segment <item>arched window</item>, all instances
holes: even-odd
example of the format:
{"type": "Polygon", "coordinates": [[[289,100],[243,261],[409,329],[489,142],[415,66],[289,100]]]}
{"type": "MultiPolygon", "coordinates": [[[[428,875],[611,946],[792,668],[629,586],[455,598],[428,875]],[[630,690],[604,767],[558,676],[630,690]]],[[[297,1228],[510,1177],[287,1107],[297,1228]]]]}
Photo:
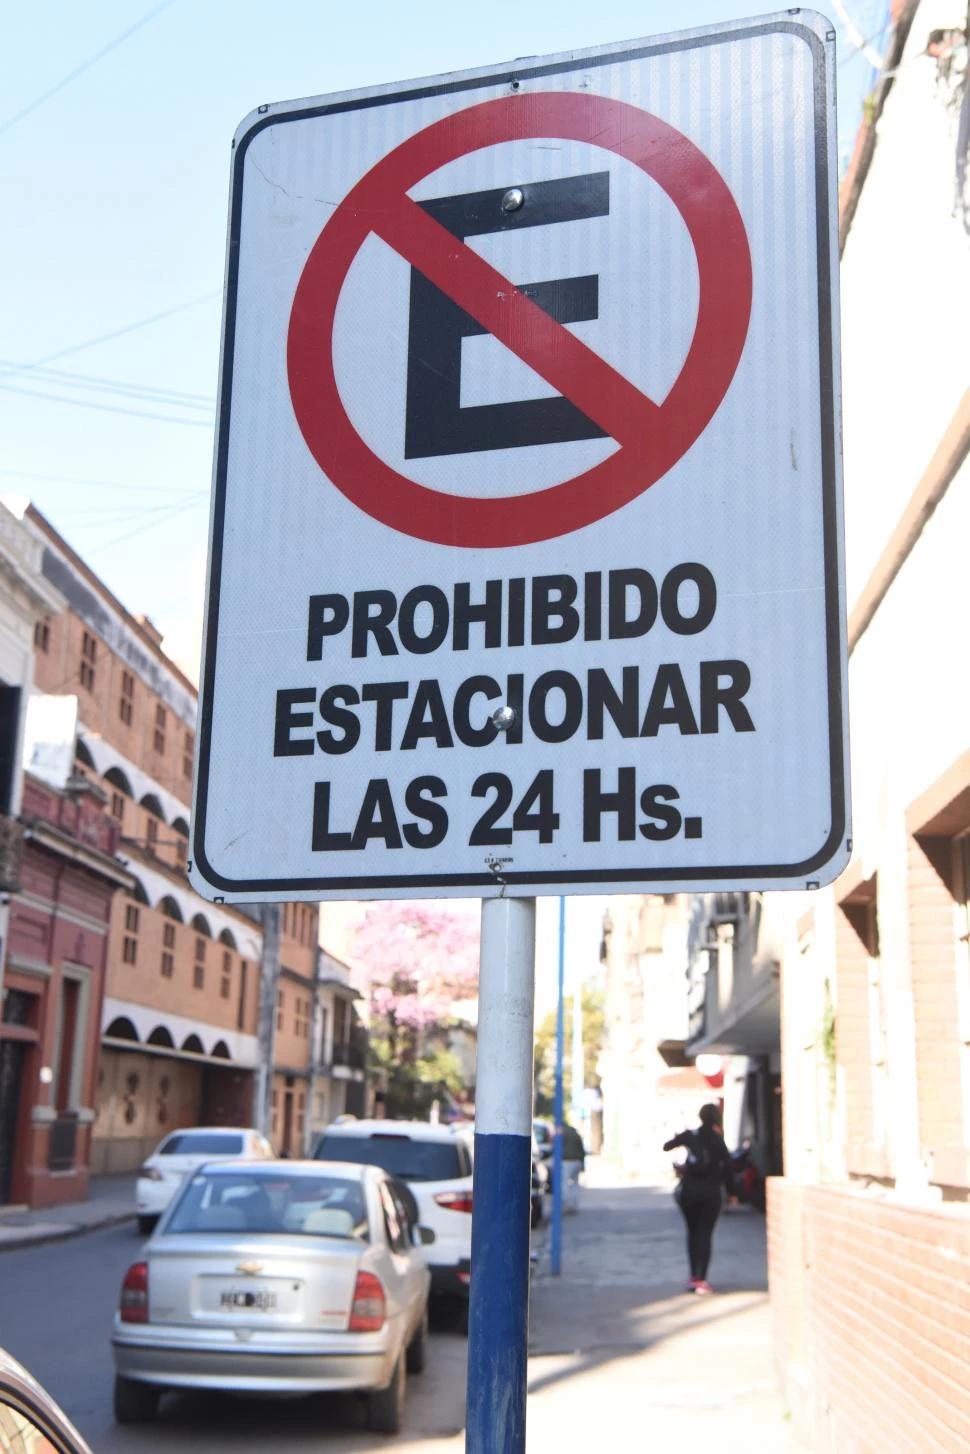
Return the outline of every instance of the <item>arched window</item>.
{"type": "Polygon", "coordinates": [[[225,1041],[219,1039],[213,1047],[211,1053],[213,1057],[222,1058],[227,1060],[231,1059],[230,1051],[225,1041]]]}
{"type": "Polygon", "coordinates": [[[75,757],[83,766],[96,771],[96,765],[89,749],[83,739],[78,736],[75,749],[75,757]]]}
{"type": "Polygon", "coordinates": [[[110,1022],[104,1033],[105,1037],[135,1042],[140,1041],[135,1027],[131,1020],[124,1016],[118,1016],[110,1022]]]}
{"type": "Polygon", "coordinates": [[[193,1032],[184,1039],[181,1049],[188,1052],[199,1054],[204,1054],[204,1047],[198,1035],[193,1032]]]}
{"type": "Polygon", "coordinates": [[[105,781],[115,787],[128,798],[133,798],[133,791],[130,783],[124,772],[119,767],[111,767],[104,774],[105,781]]]}
{"type": "Polygon", "coordinates": [[[170,1048],[174,1048],[175,1042],[170,1032],[165,1026],[159,1025],[154,1028],[147,1038],[146,1043],[155,1046],[170,1048]]]}
{"type": "Polygon", "coordinates": [[[207,920],[202,914],[196,914],[191,921],[191,926],[196,933],[193,975],[193,984],[195,988],[200,989],[204,988],[207,941],[212,939],[211,929],[207,920]]]}
{"type": "Polygon", "coordinates": [[[158,906],[166,921],[163,925],[163,933],[160,972],[163,978],[174,978],[174,963],[177,933],[175,924],[184,922],[181,910],[176,900],[167,894],[160,902],[158,906]]]}

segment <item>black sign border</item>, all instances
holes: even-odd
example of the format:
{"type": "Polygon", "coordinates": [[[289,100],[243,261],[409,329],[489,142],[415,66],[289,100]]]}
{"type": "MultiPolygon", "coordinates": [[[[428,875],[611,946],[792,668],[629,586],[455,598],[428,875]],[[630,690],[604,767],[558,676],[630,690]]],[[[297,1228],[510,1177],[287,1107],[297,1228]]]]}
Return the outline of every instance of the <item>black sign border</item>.
{"type": "Polygon", "coordinates": [[[839,486],[834,357],[834,330],[829,222],[837,193],[829,171],[825,44],[813,28],[782,18],[575,59],[500,69],[490,75],[464,76],[458,79],[259,116],[234,150],[220,390],[220,404],[212,512],[205,650],[203,666],[197,776],[192,827],[195,868],[216,899],[267,894],[283,899],[337,894],[377,896],[380,889],[424,891],[464,889],[494,891],[498,887],[630,886],[724,882],[748,885],[804,879],[806,887],[818,887],[817,873],[836,856],[846,831],[846,765],[843,752],[843,658],[845,610],[839,572],[839,486]],[[394,874],[339,877],[228,879],[213,868],[204,852],[224,535],[245,151],[256,136],[271,125],[501,85],[517,90],[521,81],[781,33],[793,34],[808,44],[813,60],[816,225],[823,534],[825,580],[831,828],[819,852],[799,863],[693,868],[602,869],[517,872],[503,866],[500,878],[493,872],[454,874],[394,874]]]}

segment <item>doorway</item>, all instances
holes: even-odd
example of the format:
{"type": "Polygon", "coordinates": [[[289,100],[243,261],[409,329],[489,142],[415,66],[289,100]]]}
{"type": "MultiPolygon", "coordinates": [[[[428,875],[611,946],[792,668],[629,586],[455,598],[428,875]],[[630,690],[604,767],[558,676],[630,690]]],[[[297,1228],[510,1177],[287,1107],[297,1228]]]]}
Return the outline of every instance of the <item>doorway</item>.
{"type": "Polygon", "coordinates": [[[16,1149],[21,1087],[28,1043],[22,1040],[2,1039],[0,1043],[0,1206],[8,1203],[11,1197],[16,1156],[16,1149]]]}

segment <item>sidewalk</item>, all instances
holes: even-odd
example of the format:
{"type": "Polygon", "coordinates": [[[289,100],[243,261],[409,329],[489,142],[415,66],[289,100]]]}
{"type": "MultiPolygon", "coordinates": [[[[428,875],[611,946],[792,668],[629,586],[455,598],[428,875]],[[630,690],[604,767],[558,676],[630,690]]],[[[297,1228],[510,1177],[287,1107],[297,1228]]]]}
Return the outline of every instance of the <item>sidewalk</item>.
{"type": "Polygon", "coordinates": [[[91,1195],[87,1201],[37,1210],[7,1209],[0,1207],[0,1252],[62,1239],[135,1219],[135,1178],[131,1176],[106,1176],[91,1179],[91,1195]]]}
{"type": "Polygon", "coordinates": [[[724,1213],[717,1228],[711,1278],[718,1293],[704,1298],[683,1292],[686,1274],[683,1224],[670,1192],[622,1183],[594,1167],[578,1213],[564,1220],[562,1277],[553,1280],[544,1254],[535,1289],[529,1378],[528,1449],[577,1452],[624,1430],[623,1447],[649,1447],[716,1448],[719,1454],[795,1454],[796,1449],[774,1384],[767,1285],[764,1218],[744,1207],[724,1213]]]}

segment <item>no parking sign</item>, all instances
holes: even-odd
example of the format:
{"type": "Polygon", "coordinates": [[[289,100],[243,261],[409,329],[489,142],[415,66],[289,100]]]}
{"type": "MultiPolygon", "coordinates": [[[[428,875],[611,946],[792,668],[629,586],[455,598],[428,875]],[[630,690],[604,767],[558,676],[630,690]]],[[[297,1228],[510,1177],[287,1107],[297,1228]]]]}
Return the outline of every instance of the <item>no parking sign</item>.
{"type": "Polygon", "coordinates": [[[821,16],[793,11],[771,20],[260,110],[239,129],[235,152],[192,873],[201,892],[234,899],[599,891],[816,884],[837,874],[848,856],[835,278],[836,262],[832,34],[821,16]]]}

